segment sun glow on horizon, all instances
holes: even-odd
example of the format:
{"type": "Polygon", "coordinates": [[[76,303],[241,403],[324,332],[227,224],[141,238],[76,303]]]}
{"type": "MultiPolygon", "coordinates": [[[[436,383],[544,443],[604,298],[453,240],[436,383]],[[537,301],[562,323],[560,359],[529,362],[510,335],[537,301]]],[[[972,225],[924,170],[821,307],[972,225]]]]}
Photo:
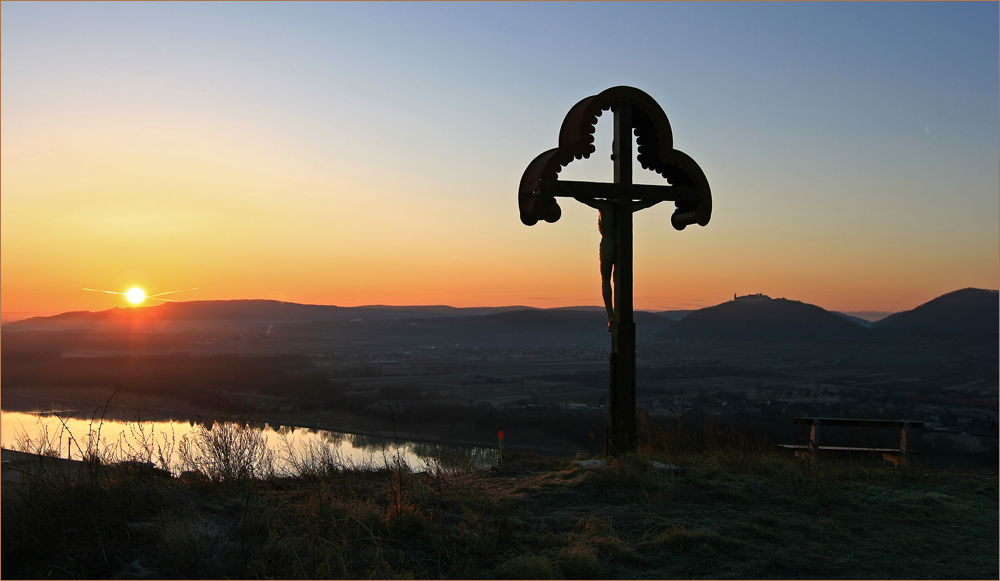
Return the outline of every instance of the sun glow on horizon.
{"type": "Polygon", "coordinates": [[[143,290],[136,287],[137,288],[132,288],[125,293],[126,298],[133,304],[138,304],[142,302],[145,298],[145,294],[143,290]]]}
{"type": "Polygon", "coordinates": [[[196,287],[181,290],[169,291],[148,295],[140,288],[134,286],[125,292],[120,292],[87,288],[83,288],[82,290],[94,292],[98,292],[110,294],[123,295],[132,305],[137,305],[148,299],[165,302],[177,302],[170,299],[158,298],[164,295],[178,293],[199,289],[196,287]]]}

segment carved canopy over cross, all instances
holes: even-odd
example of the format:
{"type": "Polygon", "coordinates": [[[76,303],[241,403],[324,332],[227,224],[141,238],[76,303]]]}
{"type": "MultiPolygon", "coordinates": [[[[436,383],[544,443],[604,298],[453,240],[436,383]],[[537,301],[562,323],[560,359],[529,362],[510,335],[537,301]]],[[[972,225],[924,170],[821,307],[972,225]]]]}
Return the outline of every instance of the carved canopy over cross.
{"type": "Polygon", "coordinates": [[[690,224],[706,225],[710,219],[712,207],[710,188],[702,170],[692,158],[673,147],[672,133],[668,119],[659,104],[646,93],[633,87],[621,86],[611,88],[579,101],[566,115],[559,132],[559,147],[543,152],[528,165],[521,178],[518,198],[521,221],[526,225],[534,225],[540,220],[555,222],[561,217],[561,210],[554,197],[581,197],[616,199],[626,197],[635,200],[660,200],[675,201],[676,208],[671,218],[672,225],[679,230],[690,224]],[[596,151],[594,137],[598,116],[623,102],[631,105],[631,122],[636,136],[637,152],[636,158],[642,168],[654,171],[669,181],[669,186],[558,181],[559,172],[575,159],[587,158],[596,151]]]}

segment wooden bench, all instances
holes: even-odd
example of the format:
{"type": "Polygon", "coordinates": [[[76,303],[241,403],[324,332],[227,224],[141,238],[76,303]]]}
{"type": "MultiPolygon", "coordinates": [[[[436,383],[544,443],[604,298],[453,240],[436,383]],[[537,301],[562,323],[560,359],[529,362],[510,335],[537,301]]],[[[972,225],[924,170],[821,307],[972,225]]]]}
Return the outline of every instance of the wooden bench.
{"type": "Polygon", "coordinates": [[[907,420],[884,420],[862,419],[797,417],[793,420],[797,425],[811,425],[809,441],[808,445],[778,444],[783,448],[795,450],[797,456],[810,455],[814,463],[818,463],[818,454],[820,450],[843,452],[854,452],[881,453],[883,458],[897,465],[906,465],[911,452],[907,444],[908,429],[923,429],[923,422],[907,420]],[[901,430],[900,444],[898,448],[879,448],[828,446],[819,446],[818,439],[821,425],[830,426],[896,428],[901,430]]]}

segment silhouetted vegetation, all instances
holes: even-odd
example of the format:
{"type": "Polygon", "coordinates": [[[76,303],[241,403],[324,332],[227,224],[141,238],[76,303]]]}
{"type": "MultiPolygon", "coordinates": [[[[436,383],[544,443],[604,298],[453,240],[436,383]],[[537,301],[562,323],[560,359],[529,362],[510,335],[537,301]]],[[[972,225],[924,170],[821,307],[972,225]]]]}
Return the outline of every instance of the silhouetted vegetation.
{"type": "Polygon", "coordinates": [[[356,467],[318,449],[301,453],[284,473],[257,451],[252,423],[217,422],[189,442],[193,454],[206,460],[185,465],[190,470],[176,477],[139,461],[96,455],[91,470],[55,472],[37,469],[46,458],[19,463],[15,482],[5,466],[3,493],[3,578],[651,578],[994,578],[998,575],[996,523],[998,490],[995,472],[935,472],[914,468],[875,468],[848,462],[812,463],[773,453],[746,432],[705,428],[699,433],[645,426],[639,453],[615,459],[580,462],[512,453],[501,466],[475,472],[462,468],[462,461],[413,474],[387,449],[382,463],[356,467]],[[225,458],[244,458],[227,472],[225,458]]]}

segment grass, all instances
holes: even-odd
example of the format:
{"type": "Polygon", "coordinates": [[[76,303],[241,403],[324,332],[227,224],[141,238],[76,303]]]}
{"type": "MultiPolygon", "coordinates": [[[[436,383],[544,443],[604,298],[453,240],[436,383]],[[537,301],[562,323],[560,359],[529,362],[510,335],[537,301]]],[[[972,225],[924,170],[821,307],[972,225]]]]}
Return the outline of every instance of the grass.
{"type": "Polygon", "coordinates": [[[302,452],[290,473],[279,474],[255,442],[250,424],[222,424],[230,433],[205,434],[186,443],[190,471],[179,477],[152,470],[144,462],[110,462],[80,478],[29,477],[3,486],[2,577],[7,578],[542,578],[998,578],[998,482],[995,472],[936,472],[914,468],[874,467],[831,461],[818,466],[771,451],[760,442],[718,433],[714,440],[683,434],[645,433],[640,452],[592,467],[515,452],[506,453],[503,466],[479,471],[437,469],[415,474],[389,455],[380,466],[353,467],[320,450],[302,452]],[[674,471],[656,467],[651,461],[682,468],[674,471]]]}

